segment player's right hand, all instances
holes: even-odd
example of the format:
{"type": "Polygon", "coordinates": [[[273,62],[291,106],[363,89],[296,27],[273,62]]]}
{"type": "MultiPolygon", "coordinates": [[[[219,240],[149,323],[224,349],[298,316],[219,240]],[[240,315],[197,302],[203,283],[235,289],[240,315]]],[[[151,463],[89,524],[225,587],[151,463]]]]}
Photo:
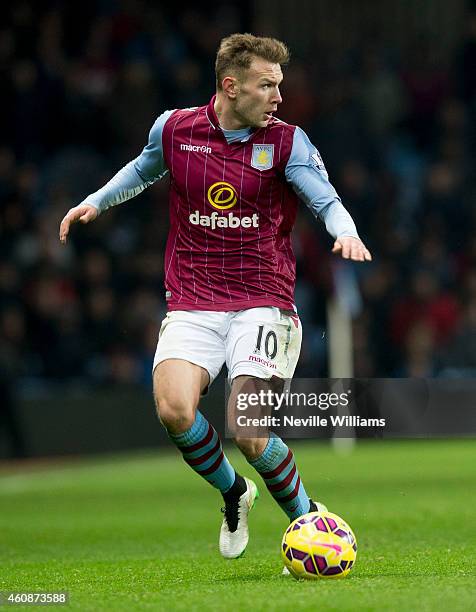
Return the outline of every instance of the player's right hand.
{"type": "Polygon", "coordinates": [[[85,224],[94,220],[98,215],[98,211],[94,206],[86,204],[82,204],[70,209],[63,219],[60,225],[59,238],[62,244],[66,243],[70,228],[70,226],[78,221],[85,224]]]}

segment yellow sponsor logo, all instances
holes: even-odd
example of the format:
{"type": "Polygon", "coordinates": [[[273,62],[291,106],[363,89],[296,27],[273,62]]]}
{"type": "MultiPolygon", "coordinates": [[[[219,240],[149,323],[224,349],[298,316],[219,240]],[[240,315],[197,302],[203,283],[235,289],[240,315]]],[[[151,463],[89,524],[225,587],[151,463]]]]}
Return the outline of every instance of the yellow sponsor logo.
{"type": "Polygon", "coordinates": [[[234,187],[229,183],[221,181],[223,182],[216,182],[209,187],[207,194],[208,201],[213,207],[219,210],[225,210],[233,207],[237,202],[237,193],[234,187]]]}

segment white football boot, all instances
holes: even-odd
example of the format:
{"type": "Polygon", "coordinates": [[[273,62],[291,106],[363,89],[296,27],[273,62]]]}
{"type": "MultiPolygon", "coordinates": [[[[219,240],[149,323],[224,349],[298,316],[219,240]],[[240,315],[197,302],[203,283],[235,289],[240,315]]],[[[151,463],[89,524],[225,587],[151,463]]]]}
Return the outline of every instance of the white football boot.
{"type": "MultiPolygon", "coordinates": [[[[323,504],[319,502],[316,502],[310,499],[310,508],[309,512],[326,512],[328,511],[327,507],[323,504]]],[[[282,576],[286,576],[290,575],[289,569],[285,566],[284,565],[282,572],[282,576]]]]}
{"type": "Polygon", "coordinates": [[[224,516],[221,528],[219,542],[219,549],[222,556],[228,559],[234,559],[239,557],[244,553],[249,540],[248,519],[248,514],[259,495],[256,483],[245,477],[247,489],[236,501],[228,502],[222,510],[224,516]]]}

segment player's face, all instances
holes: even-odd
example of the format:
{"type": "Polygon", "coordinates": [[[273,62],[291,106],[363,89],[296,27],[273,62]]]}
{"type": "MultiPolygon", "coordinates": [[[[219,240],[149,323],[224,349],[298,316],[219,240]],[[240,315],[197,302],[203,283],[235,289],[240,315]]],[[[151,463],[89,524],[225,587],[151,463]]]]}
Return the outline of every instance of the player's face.
{"type": "Polygon", "coordinates": [[[279,64],[269,62],[260,58],[254,58],[249,68],[237,84],[237,92],[234,104],[234,111],[235,117],[242,126],[261,127],[266,127],[277,107],[282,101],[279,86],[283,79],[282,69],[279,64]]]}

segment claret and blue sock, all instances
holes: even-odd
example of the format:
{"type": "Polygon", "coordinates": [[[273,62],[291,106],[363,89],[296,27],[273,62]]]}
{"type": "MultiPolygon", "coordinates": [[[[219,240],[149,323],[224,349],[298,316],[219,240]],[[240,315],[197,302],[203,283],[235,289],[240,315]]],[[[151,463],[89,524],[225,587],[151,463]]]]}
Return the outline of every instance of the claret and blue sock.
{"type": "Polygon", "coordinates": [[[224,453],[218,433],[201,412],[197,410],[194,423],[188,430],[180,434],[173,434],[168,432],[169,437],[182,453],[184,459],[193,470],[221,492],[224,498],[238,497],[247,490],[244,478],[237,474],[224,453]]]}
{"type": "Polygon", "coordinates": [[[272,496],[291,520],[296,518],[310,511],[310,500],[301,481],[292,451],[279,437],[271,433],[268,443],[264,451],[258,458],[248,461],[260,474],[272,496]]]}
{"type": "MultiPolygon", "coordinates": [[[[167,433],[182,454],[184,459],[193,470],[221,492],[226,501],[239,498],[246,490],[246,480],[235,471],[224,453],[218,433],[202,414],[197,409],[194,423],[188,430],[180,434],[167,433]]],[[[272,496],[287,515],[292,520],[310,511],[310,500],[301,481],[292,451],[277,435],[271,434],[265,450],[258,458],[248,461],[260,474],[272,496]]]]}

